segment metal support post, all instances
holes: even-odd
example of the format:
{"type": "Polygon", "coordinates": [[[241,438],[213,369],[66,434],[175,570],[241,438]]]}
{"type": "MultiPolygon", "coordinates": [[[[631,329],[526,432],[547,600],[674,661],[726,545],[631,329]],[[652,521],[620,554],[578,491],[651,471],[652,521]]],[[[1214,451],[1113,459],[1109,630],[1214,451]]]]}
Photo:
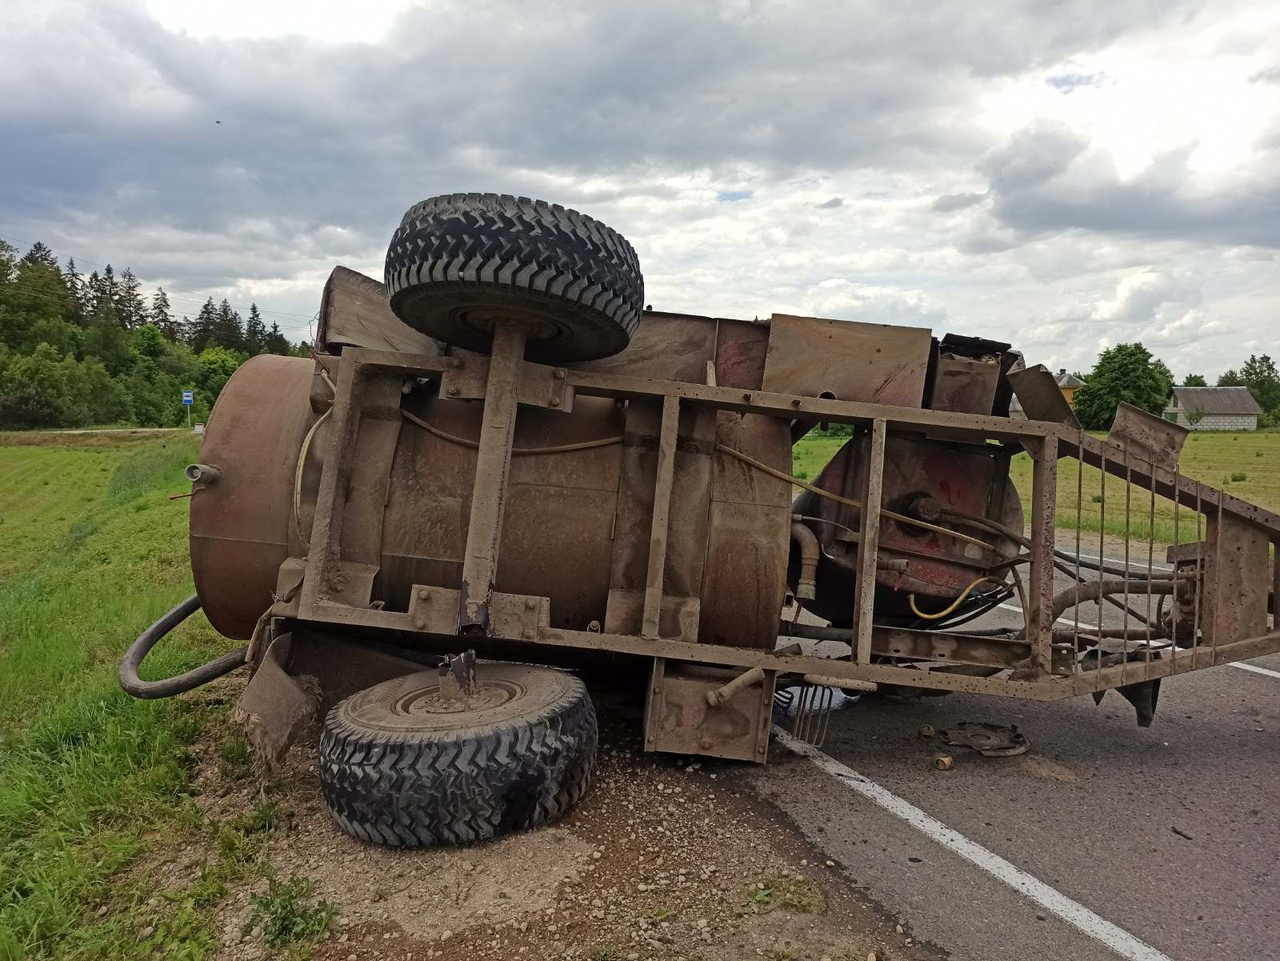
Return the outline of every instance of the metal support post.
{"type": "Polygon", "coordinates": [[[885,420],[877,418],[873,422],[869,437],[866,473],[860,489],[860,517],[854,604],[854,617],[851,652],[857,662],[864,664],[870,661],[871,653],[880,517],[887,432],[885,420]]]}
{"type": "Polygon", "coordinates": [[[1056,500],[1058,444],[1052,437],[1040,440],[1024,442],[1033,458],[1030,567],[1028,576],[1030,641],[1033,660],[1038,670],[1046,674],[1052,670],[1052,644],[1054,573],[1053,560],[1056,500]]]}
{"type": "Polygon", "coordinates": [[[655,480],[654,499],[641,635],[648,638],[655,638],[659,636],[669,524],[670,504],[673,484],[679,420],[680,400],[677,396],[664,397],[655,480]]]}
{"type": "Polygon", "coordinates": [[[459,600],[458,632],[488,633],[491,601],[494,589],[518,404],[517,388],[528,330],[522,325],[504,322],[495,327],[485,398],[459,600]]]}

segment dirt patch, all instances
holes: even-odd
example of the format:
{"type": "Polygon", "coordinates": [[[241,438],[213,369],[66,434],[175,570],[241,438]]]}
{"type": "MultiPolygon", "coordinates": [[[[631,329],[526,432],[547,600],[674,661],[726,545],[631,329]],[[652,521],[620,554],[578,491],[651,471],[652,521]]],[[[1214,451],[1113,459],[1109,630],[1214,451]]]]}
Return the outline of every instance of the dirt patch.
{"type": "MultiPolygon", "coordinates": [[[[323,961],[423,958],[468,961],[480,958],[578,959],[614,961],[660,958],[735,961],[746,958],[846,961],[925,959],[938,956],[887,921],[841,880],[840,869],[779,822],[769,810],[737,789],[735,765],[645,754],[639,750],[636,721],[605,718],[598,767],[589,794],[570,815],[550,827],[468,847],[408,850],[374,847],[348,838],[334,827],[319,792],[313,745],[299,745],[263,796],[247,785],[206,783],[205,810],[216,819],[268,799],[290,812],[268,844],[272,869],[279,878],[301,876],[313,882],[314,896],[334,904],[341,912],[312,955],[323,961]]],[[[220,961],[251,961],[272,955],[255,929],[245,933],[253,896],[266,888],[260,879],[229,896],[217,920],[220,961]]]]}

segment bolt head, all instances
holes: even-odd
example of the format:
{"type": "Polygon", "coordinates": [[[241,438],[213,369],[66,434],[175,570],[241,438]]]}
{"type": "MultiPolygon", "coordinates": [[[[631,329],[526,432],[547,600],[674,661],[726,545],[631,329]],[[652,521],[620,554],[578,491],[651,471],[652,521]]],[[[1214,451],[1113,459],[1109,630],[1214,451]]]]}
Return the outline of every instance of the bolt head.
{"type": "Polygon", "coordinates": [[[563,380],[566,378],[566,374],[565,370],[561,369],[556,369],[553,375],[556,380],[563,380]]]}
{"type": "Polygon", "coordinates": [[[451,358],[449,362],[450,368],[455,369],[459,369],[462,365],[462,361],[458,358],[451,358]]]}
{"type": "Polygon", "coordinates": [[[456,386],[450,386],[447,391],[448,395],[455,396],[460,392],[456,386]]]}
{"type": "Polygon", "coordinates": [[[556,397],[552,397],[549,402],[551,407],[556,407],[560,406],[561,402],[560,398],[556,397]]]}

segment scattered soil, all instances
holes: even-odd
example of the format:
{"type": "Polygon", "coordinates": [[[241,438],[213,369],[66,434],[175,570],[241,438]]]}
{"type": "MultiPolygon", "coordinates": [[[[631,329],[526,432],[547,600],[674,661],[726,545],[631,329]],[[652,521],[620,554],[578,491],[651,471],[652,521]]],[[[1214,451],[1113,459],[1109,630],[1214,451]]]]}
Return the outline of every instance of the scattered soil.
{"type": "MultiPolygon", "coordinates": [[[[277,876],[310,878],[316,894],[341,912],[311,955],[322,961],[380,959],[575,959],[615,961],[663,958],[738,961],[748,958],[843,961],[934,959],[941,955],[917,942],[842,879],[842,869],[788,828],[781,817],[751,795],[739,764],[642,753],[639,720],[606,710],[602,717],[602,743],[592,788],[573,813],[545,828],[466,847],[405,850],[377,847],[349,838],[334,827],[319,792],[314,743],[298,745],[267,788],[223,777],[213,756],[201,766],[201,806],[212,819],[232,818],[266,797],[291,812],[272,837],[268,853],[277,876]]],[[[256,930],[243,934],[251,912],[250,895],[266,889],[260,880],[231,894],[216,923],[222,937],[218,961],[249,961],[272,956],[256,930]]],[[[198,859],[189,851],[176,852],[165,882],[181,880],[198,859]]]]}

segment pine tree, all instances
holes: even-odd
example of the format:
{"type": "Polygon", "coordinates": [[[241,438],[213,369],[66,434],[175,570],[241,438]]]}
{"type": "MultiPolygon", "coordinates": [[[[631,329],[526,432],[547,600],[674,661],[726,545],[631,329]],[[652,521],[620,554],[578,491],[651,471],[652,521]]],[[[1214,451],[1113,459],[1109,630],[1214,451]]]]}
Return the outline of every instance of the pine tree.
{"type": "Polygon", "coordinates": [[[117,302],[117,312],[121,323],[127,329],[133,329],[147,322],[146,309],[141,293],[140,282],[127,267],[121,274],[117,302]]]}
{"type": "Polygon", "coordinates": [[[213,340],[218,318],[216,306],[210,296],[201,308],[195,320],[188,325],[188,342],[193,351],[198,354],[213,340]]]}
{"type": "Polygon", "coordinates": [[[244,326],[244,350],[252,356],[265,352],[266,332],[259,310],[255,303],[251,303],[249,314],[244,326]]]}
{"type": "Polygon", "coordinates": [[[63,271],[63,276],[74,305],[74,319],[77,325],[83,328],[88,326],[91,314],[88,293],[84,279],[77,271],[74,258],[70,256],[66,267],[63,271]]]}
{"type": "Polygon", "coordinates": [[[110,264],[106,264],[101,275],[96,271],[91,274],[88,284],[90,302],[88,306],[90,315],[97,315],[102,305],[110,305],[113,318],[118,323],[117,305],[119,292],[119,287],[110,264]]]}
{"type": "Polygon", "coordinates": [[[290,354],[290,346],[288,341],[281,332],[277,323],[274,322],[264,338],[264,352],[284,356],[290,354]]]}
{"type": "Polygon", "coordinates": [[[54,269],[58,268],[57,260],[51,249],[41,242],[37,241],[22,259],[22,264],[28,265],[41,264],[54,269]]]}
{"type": "Polygon", "coordinates": [[[153,325],[170,341],[178,341],[181,331],[172,314],[169,300],[166,293],[162,287],[158,287],[152,299],[148,317],[149,323],[153,325]]]}
{"type": "Polygon", "coordinates": [[[244,331],[240,316],[231,306],[228,301],[224,298],[217,308],[212,342],[231,351],[244,351],[244,331]]]}

